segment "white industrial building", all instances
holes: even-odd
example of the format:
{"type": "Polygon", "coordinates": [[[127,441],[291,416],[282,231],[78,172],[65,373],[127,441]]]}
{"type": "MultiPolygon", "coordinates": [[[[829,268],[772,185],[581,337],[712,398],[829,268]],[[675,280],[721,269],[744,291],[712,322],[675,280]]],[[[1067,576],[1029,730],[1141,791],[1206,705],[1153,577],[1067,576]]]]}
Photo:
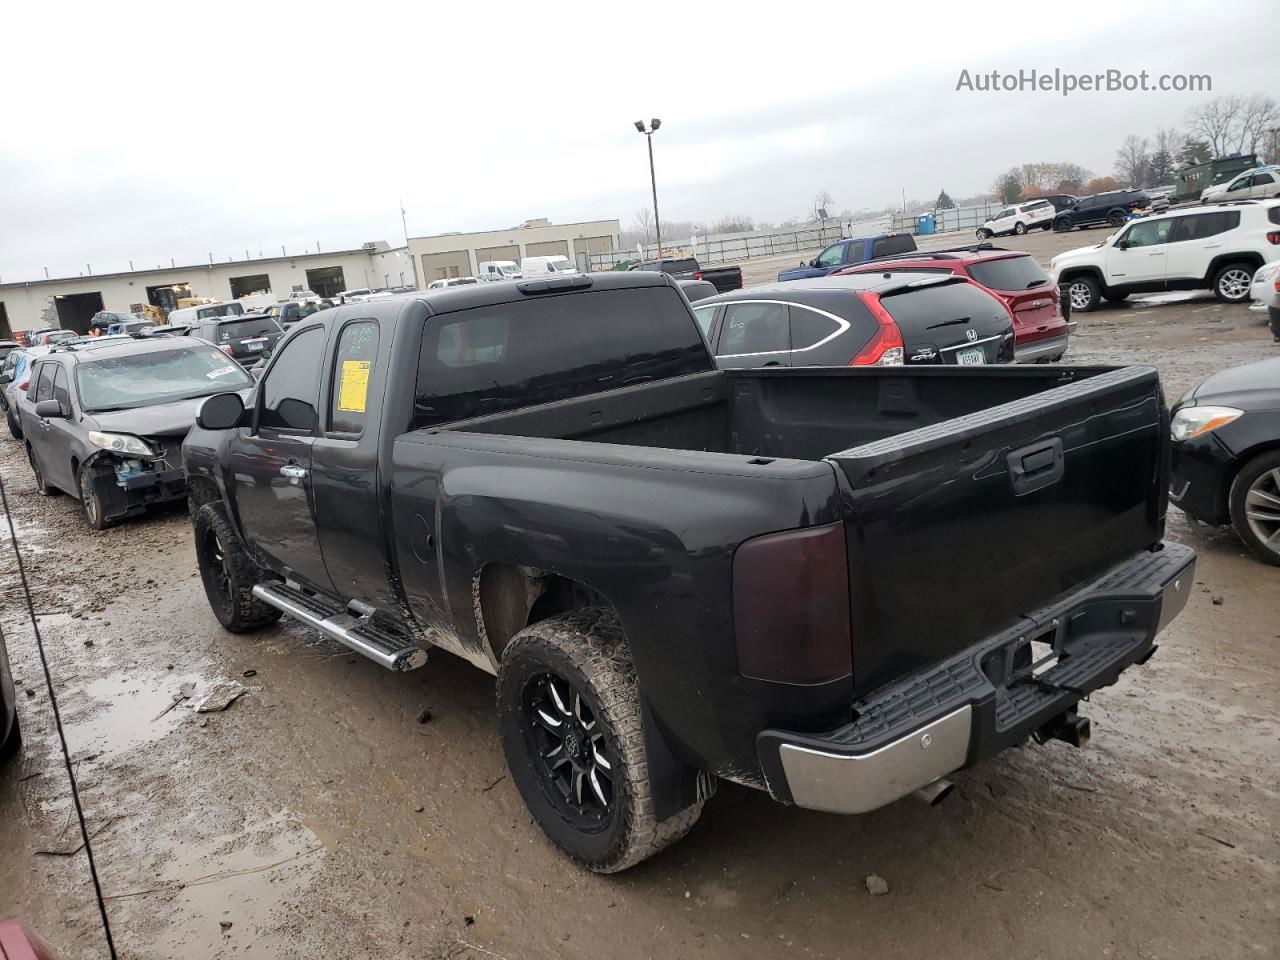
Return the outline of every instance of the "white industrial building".
{"type": "Polygon", "coordinates": [[[84,331],[96,311],[140,311],[147,303],[171,310],[175,295],[228,300],[255,293],[269,292],[284,300],[292,291],[308,289],[325,296],[360,287],[422,286],[440,277],[476,275],[479,262],[561,254],[585,263],[586,255],[617,248],[620,223],[614,220],[555,225],[539,219],[508,230],[411,238],[408,245],[394,248],[381,241],[341,251],[242,260],[0,284],[0,339],[21,331],[53,326],[84,331]]]}

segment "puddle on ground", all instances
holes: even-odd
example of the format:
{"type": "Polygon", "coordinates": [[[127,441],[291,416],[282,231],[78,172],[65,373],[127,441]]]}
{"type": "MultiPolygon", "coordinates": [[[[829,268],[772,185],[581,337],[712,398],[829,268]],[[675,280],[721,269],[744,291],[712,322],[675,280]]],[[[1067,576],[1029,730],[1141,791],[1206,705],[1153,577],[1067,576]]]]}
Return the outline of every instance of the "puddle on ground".
{"type": "Polygon", "coordinates": [[[76,759],[96,754],[99,758],[112,757],[134,748],[160,739],[182,722],[192,720],[189,704],[181,703],[162,715],[184,683],[194,684],[197,699],[213,682],[197,673],[132,671],[127,673],[109,675],[87,683],[75,693],[79,704],[70,721],[64,723],[69,746],[76,759]]]}
{"type": "Polygon", "coordinates": [[[163,865],[155,882],[145,891],[112,895],[115,904],[150,902],[150,911],[163,915],[163,934],[148,945],[162,956],[220,956],[222,951],[242,952],[255,946],[268,948],[297,941],[297,933],[281,910],[300,901],[316,873],[324,851],[324,843],[292,814],[284,811],[266,819],[246,824],[241,832],[188,843],[148,838],[148,851],[162,851],[163,865]]]}

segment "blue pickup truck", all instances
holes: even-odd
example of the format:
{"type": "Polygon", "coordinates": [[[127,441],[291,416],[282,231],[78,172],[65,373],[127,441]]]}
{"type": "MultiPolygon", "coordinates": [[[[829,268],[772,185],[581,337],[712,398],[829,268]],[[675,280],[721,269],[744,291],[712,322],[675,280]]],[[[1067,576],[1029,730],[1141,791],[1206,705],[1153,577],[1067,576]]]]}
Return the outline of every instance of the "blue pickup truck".
{"type": "Polygon", "coordinates": [[[873,236],[850,239],[843,239],[824,248],[818,256],[810,260],[802,261],[799,266],[780,271],[778,281],[786,281],[825,276],[845,267],[882,257],[911,252],[917,249],[914,239],[910,234],[886,233],[873,236]]]}

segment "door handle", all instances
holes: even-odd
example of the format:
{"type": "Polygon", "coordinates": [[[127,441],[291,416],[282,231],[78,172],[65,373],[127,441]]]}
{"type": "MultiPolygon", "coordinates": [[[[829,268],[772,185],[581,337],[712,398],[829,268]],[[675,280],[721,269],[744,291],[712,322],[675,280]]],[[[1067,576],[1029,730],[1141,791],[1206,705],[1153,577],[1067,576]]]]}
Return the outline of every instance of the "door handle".
{"type": "Polygon", "coordinates": [[[305,478],[308,474],[307,468],[297,464],[287,464],[279,469],[280,474],[292,480],[297,480],[305,478]]]}

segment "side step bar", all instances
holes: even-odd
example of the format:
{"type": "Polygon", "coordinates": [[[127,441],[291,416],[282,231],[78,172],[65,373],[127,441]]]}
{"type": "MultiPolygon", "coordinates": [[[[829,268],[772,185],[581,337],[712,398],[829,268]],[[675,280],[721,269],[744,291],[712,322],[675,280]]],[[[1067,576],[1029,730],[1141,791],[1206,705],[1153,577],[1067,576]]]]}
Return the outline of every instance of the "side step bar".
{"type": "Polygon", "coordinates": [[[405,672],[424,666],[427,661],[427,651],[411,641],[374,625],[368,617],[358,617],[283,583],[273,582],[256,584],[252,592],[257,599],[320,631],[356,652],[393,671],[405,672]]]}

